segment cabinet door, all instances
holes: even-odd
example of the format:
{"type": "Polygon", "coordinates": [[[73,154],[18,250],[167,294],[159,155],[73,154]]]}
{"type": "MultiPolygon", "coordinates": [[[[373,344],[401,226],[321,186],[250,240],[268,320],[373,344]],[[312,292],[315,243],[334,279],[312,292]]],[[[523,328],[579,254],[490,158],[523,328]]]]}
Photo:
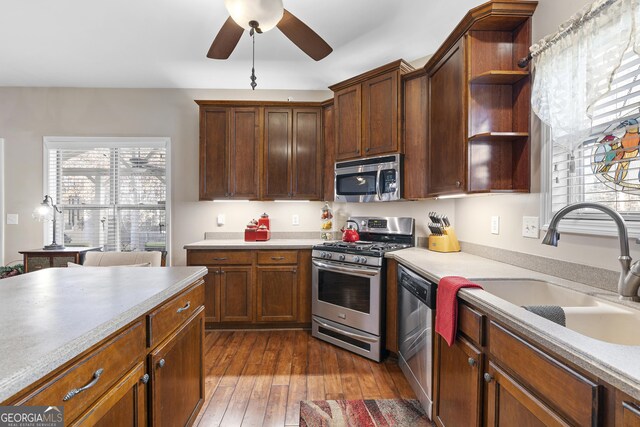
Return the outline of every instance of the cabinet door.
{"type": "Polygon", "coordinates": [[[342,160],[360,157],[362,153],[361,150],[361,106],[362,102],[361,95],[361,85],[355,85],[336,92],[334,93],[334,108],[336,132],[335,136],[336,151],[336,160],[342,160]]]}
{"type": "Polygon", "coordinates": [[[571,426],[556,413],[535,397],[531,392],[500,369],[494,363],[490,362],[488,371],[485,375],[485,379],[488,383],[487,408],[487,425],[492,426],[501,426],[505,427],[516,426],[538,427],[553,426],[571,426]]]}
{"type": "Polygon", "coordinates": [[[229,121],[229,113],[227,108],[200,108],[200,136],[199,161],[200,173],[199,200],[212,200],[216,198],[227,197],[229,193],[229,165],[228,161],[229,121]]]}
{"type": "Polygon", "coordinates": [[[323,199],[326,201],[334,201],[334,177],[335,155],[335,137],[334,108],[333,104],[323,107],[323,145],[324,159],[323,182],[323,199]]]}
{"type": "Polygon", "coordinates": [[[640,427],[640,407],[634,403],[625,401],[621,403],[622,409],[622,417],[621,421],[615,424],[624,427],[640,427]]]}
{"type": "Polygon", "coordinates": [[[220,320],[220,268],[216,268],[208,267],[208,274],[204,275],[205,301],[205,323],[213,322],[218,323],[220,320]]]}
{"type": "Polygon", "coordinates": [[[292,139],[292,111],[289,109],[271,108],[265,108],[264,156],[263,189],[263,198],[281,199],[290,198],[292,194],[291,178],[292,153],[291,149],[292,139]]]}
{"type": "Polygon", "coordinates": [[[230,141],[228,153],[230,166],[229,193],[232,198],[247,199],[257,199],[259,182],[259,145],[260,133],[258,108],[235,108],[231,111],[230,120],[230,141]]]}
{"type": "Polygon", "coordinates": [[[466,119],[466,88],[464,76],[465,62],[462,39],[446,55],[434,68],[429,75],[428,134],[428,181],[429,193],[433,195],[463,192],[466,186],[466,119]]]}
{"type": "Polygon", "coordinates": [[[422,75],[408,79],[403,82],[403,104],[404,126],[403,130],[404,146],[403,197],[407,199],[415,199],[424,198],[428,196],[427,181],[427,174],[424,166],[428,164],[427,139],[427,74],[422,75]]]}
{"type": "Polygon", "coordinates": [[[398,152],[398,71],[393,71],[365,81],[362,85],[362,122],[363,134],[362,142],[364,154],[366,156],[398,152]]]}
{"type": "Polygon", "coordinates": [[[297,301],[297,290],[298,286],[297,267],[295,266],[279,266],[257,267],[257,311],[256,315],[257,321],[266,322],[291,322],[296,321],[298,312],[297,301]]]}
{"type": "Polygon", "coordinates": [[[322,196],[322,170],[323,162],[321,138],[322,127],[321,108],[301,108],[293,110],[292,178],[292,186],[293,198],[308,200],[320,200],[322,196]]]}
{"type": "Polygon", "coordinates": [[[113,426],[130,427],[146,427],[146,384],[150,376],[145,375],[144,362],[141,362],[130,371],[81,416],[70,426],[88,426],[109,427],[113,426]]]}
{"type": "Polygon", "coordinates": [[[459,336],[450,348],[441,336],[436,335],[437,339],[434,372],[435,370],[434,393],[435,391],[434,420],[439,427],[476,426],[481,426],[482,386],[482,372],[483,360],[481,351],[459,336]]]}
{"type": "Polygon", "coordinates": [[[220,322],[251,322],[253,319],[253,297],[252,299],[253,280],[252,267],[241,267],[231,266],[220,268],[220,322]]]}
{"type": "Polygon", "coordinates": [[[198,312],[182,325],[175,333],[171,335],[150,354],[149,363],[151,374],[151,419],[153,427],[166,426],[183,426],[191,424],[194,420],[204,401],[203,345],[204,329],[204,311],[202,307],[198,312]]]}

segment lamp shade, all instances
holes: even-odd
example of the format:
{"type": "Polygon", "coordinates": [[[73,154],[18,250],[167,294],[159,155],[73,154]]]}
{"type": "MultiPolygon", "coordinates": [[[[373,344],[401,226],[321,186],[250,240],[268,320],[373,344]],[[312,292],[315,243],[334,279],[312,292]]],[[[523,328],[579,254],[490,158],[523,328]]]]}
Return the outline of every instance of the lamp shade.
{"type": "Polygon", "coordinates": [[[34,210],[32,216],[35,219],[39,221],[49,221],[53,219],[53,207],[47,202],[43,201],[42,204],[38,205],[34,210]]]}
{"type": "Polygon", "coordinates": [[[257,21],[260,29],[264,32],[274,28],[283,16],[283,5],[282,0],[225,0],[225,6],[234,21],[240,26],[246,29],[251,29],[249,21],[257,21]]]}

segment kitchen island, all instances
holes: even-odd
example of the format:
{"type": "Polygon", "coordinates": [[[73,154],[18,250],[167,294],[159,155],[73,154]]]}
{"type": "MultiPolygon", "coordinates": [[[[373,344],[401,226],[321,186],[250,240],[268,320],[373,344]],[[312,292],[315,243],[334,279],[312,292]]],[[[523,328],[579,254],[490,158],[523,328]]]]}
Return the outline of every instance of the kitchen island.
{"type": "MultiPolygon", "coordinates": [[[[167,363],[167,374],[191,375],[187,382],[195,375],[202,377],[203,295],[202,278],[207,270],[200,267],[135,268],[131,267],[89,267],[85,268],[52,268],[0,281],[0,361],[0,401],[3,405],[14,404],[65,406],[65,424],[77,419],[90,424],[110,415],[106,405],[118,403],[118,390],[134,389],[137,407],[143,412],[136,415],[145,417],[147,382],[151,392],[151,417],[159,419],[163,395],[170,397],[171,390],[165,389],[159,369],[167,363]],[[179,349],[183,344],[195,369],[190,369],[173,349],[179,349]],[[94,382],[79,393],[72,391],[94,382]],[[139,372],[141,377],[132,379],[139,372]]],[[[189,417],[199,409],[203,387],[199,385],[193,393],[196,406],[176,415],[189,417]]],[[[194,384],[202,383],[201,378],[195,378],[194,384]]]]}
{"type": "MultiPolygon", "coordinates": [[[[471,425],[481,425],[483,416],[489,425],[501,425],[503,414],[514,414],[520,419],[535,417],[547,425],[555,425],[558,420],[574,425],[638,425],[629,422],[640,422],[640,346],[617,344],[589,337],[557,324],[483,290],[477,289],[461,289],[459,293],[458,337],[450,348],[439,335],[435,337],[434,394],[434,420],[438,426],[455,425],[460,416],[471,425]],[[462,403],[454,398],[461,393],[469,398],[462,403]],[[483,402],[491,402],[483,407],[483,402]]],[[[609,302],[618,304],[625,309],[640,310],[640,303],[619,301],[616,293],[465,253],[437,253],[419,247],[388,253],[388,257],[436,283],[444,276],[462,276],[477,282],[489,279],[530,279],[539,280],[542,286],[546,282],[609,302]]],[[[612,339],[618,331],[611,331],[612,339]]]]}

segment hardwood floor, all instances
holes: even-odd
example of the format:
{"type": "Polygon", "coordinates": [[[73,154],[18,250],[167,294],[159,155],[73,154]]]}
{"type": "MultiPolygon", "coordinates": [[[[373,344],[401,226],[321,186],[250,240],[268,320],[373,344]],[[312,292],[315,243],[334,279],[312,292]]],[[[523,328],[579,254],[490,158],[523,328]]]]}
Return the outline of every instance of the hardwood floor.
{"type": "Polygon", "coordinates": [[[312,337],[309,331],[293,331],[207,331],[205,337],[205,403],[194,425],[202,427],[217,426],[293,426],[299,424],[299,400],[416,398],[395,360],[388,360],[382,363],[374,362],[312,337]]]}

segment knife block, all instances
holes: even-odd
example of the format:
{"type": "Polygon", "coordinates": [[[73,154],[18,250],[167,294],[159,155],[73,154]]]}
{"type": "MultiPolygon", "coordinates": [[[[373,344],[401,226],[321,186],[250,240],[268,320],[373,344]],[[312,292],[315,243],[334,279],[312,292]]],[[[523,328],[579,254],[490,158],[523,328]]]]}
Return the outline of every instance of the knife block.
{"type": "Polygon", "coordinates": [[[428,236],[428,249],[433,251],[446,253],[449,252],[460,252],[460,245],[454,230],[453,227],[444,227],[444,235],[439,236],[432,234],[428,236]]]}

